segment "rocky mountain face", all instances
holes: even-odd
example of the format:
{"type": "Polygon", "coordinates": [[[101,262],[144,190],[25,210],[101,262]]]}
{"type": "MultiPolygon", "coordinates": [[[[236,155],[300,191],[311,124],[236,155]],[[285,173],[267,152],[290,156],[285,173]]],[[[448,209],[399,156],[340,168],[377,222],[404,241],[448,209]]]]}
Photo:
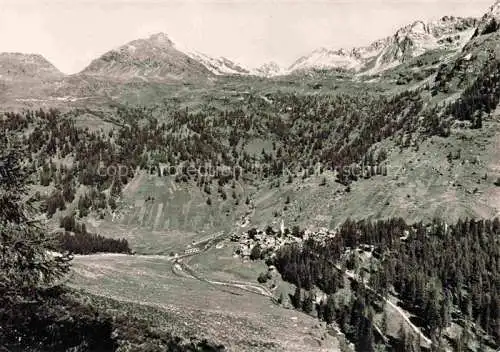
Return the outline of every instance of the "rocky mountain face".
{"type": "Polygon", "coordinates": [[[479,22],[476,30],[473,36],[474,38],[482,35],[487,34],[498,31],[500,27],[500,1],[497,0],[489,9],[485,15],[481,18],[479,22]]]}
{"type": "Polygon", "coordinates": [[[161,33],[153,35],[146,39],[138,39],[106,53],[97,59],[91,62],[91,64],[81,72],[81,75],[108,77],[113,77],[121,79],[133,79],[135,78],[148,81],[179,80],[193,78],[206,78],[212,75],[212,72],[201,63],[195,60],[185,53],[177,49],[175,45],[166,34],[161,33]]]}
{"type": "Polygon", "coordinates": [[[288,68],[288,71],[291,72],[312,69],[331,69],[354,70],[358,70],[363,64],[363,58],[356,55],[355,49],[348,50],[344,49],[336,50],[331,50],[324,48],[316,49],[309,55],[301,57],[288,68]]]}
{"type": "Polygon", "coordinates": [[[37,54],[9,53],[0,53],[0,80],[6,81],[33,80],[38,80],[42,81],[58,79],[64,76],[58,69],[42,56],[37,54]]]}
{"type": "MultiPolygon", "coordinates": [[[[40,55],[13,53],[0,54],[0,81],[8,86],[13,95],[23,91],[23,97],[28,94],[22,82],[45,82],[43,92],[39,94],[42,100],[44,94],[70,96],[76,91],[85,91],[81,95],[90,96],[108,86],[115,86],[115,82],[139,82],[146,85],[150,82],[178,82],[198,80],[212,80],[219,76],[235,76],[242,75],[268,77],[298,73],[314,69],[343,70],[363,74],[377,74],[400,65],[426,53],[438,52],[437,59],[440,64],[434,85],[440,90],[447,90],[445,84],[458,87],[473,78],[491,58],[495,58],[499,55],[500,0],[498,0],[481,19],[452,17],[446,16],[436,21],[428,22],[417,21],[401,28],[393,35],[376,41],[367,46],[345,49],[333,50],[321,48],[299,59],[286,69],[281,68],[278,64],[271,62],[254,69],[247,68],[223,57],[214,58],[199,52],[184,49],[173,43],[167,35],[162,33],[153,35],[148,38],[135,40],[108,52],[95,60],[79,74],[66,76],[40,55]],[[442,53],[447,55],[444,61],[442,53]]],[[[37,89],[38,85],[30,84],[30,90],[37,89]]]]}
{"type": "Polygon", "coordinates": [[[472,37],[478,21],[473,18],[444,17],[437,21],[429,22],[417,21],[400,29],[392,36],[378,40],[366,47],[336,50],[320,49],[313,52],[309,55],[301,58],[291,65],[288,70],[289,72],[312,69],[334,69],[351,70],[357,72],[365,71],[371,73],[376,73],[398,65],[410,59],[418,56],[428,51],[437,49],[450,50],[459,50],[472,37]]]}
{"type": "Polygon", "coordinates": [[[433,80],[433,94],[440,92],[447,93],[459,91],[468,87],[474,83],[486,71],[496,71],[495,65],[500,61],[500,1],[497,1],[485,14],[478,22],[472,37],[456,55],[453,59],[448,62],[443,62],[440,66],[433,80]]]}
{"type": "Polygon", "coordinates": [[[215,58],[199,52],[190,52],[186,54],[203,65],[215,75],[249,75],[251,71],[241,65],[237,64],[230,60],[224,57],[215,58]]]}
{"type": "MultiPolygon", "coordinates": [[[[153,35],[148,38],[135,40],[108,52],[93,61],[78,75],[124,80],[160,81],[207,78],[220,75],[251,75],[269,77],[314,69],[337,69],[357,72],[376,73],[398,65],[408,60],[431,50],[440,49],[453,51],[462,48],[471,38],[498,29],[500,9],[498,1],[480,21],[470,18],[444,17],[437,21],[427,23],[418,21],[400,29],[392,36],[378,40],[365,47],[334,50],[321,48],[297,60],[288,69],[282,69],[278,64],[271,62],[254,69],[247,68],[223,57],[215,58],[199,52],[183,50],[173,43],[167,35],[162,33],[153,35]]],[[[0,54],[0,79],[9,80],[22,78],[43,79],[56,79],[65,76],[40,55],[16,54],[0,54]]]]}
{"type": "Polygon", "coordinates": [[[253,70],[253,73],[258,76],[269,77],[280,75],[284,73],[283,69],[275,62],[268,62],[257,68],[253,70]]]}

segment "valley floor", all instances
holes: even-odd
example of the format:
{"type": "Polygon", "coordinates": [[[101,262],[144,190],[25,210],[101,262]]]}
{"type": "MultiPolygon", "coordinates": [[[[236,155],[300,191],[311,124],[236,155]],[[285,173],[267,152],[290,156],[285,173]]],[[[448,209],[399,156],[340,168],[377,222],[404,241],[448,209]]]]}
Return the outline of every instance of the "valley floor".
{"type": "Polygon", "coordinates": [[[97,295],[156,308],[165,314],[166,328],[183,333],[194,332],[224,345],[231,351],[340,351],[337,340],[326,332],[326,328],[314,318],[299,312],[282,308],[274,304],[268,296],[270,291],[254,289],[259,286],[256,282],[229,281],[225,282],[218,280],[200,280],[189,275],[184,275],[169,257],[140,255],[136,256],[99,254],[87,256],[77,256],[74,260],[74,275],[72,279],[73,286],[97,295]]]}

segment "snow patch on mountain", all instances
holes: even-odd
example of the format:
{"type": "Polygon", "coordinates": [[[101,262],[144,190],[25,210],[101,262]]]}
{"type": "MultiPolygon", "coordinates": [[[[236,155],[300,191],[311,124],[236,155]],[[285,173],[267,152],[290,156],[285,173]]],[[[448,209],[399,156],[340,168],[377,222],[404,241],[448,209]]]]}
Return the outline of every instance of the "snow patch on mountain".
{"type": "Polygon", "coordinates": [[[286,74],[287,72],[279,65],[275,62],[271,61],[262,65],[259,67],[252,70],[252,74],[257,76],[266,77],[272,77],[286,74]]]}
{"type": "Polygon", "coordinates": [[[193,52],[186,52],[186,54],[194,60],[198,61],[214,74],[217,75],[246,75],[250,74],[250,70],[224,57],[215,58],[199,52],[195,51],[193,52]]]}
{"type": "Polygon", "coordinates": [[[215,75],[250,75],[264,77],[271,77],[286,74],[286,71],[275,62],[271,62],[264,64],[259,67],[251,69],[241,64],[224,57],[212,57],[198,51],[193,51],[186,48],[181,49],[190,57],[203,65],[215,75]]]}
{"type": "Polygon", "coordinates": [[[469,41],[473,34],[477,23],[477,19],[445,16],[439,20],[430,22],[417,21],[399,29],[394,35],[376,41],[368,46],[348,49],[331,50],[323,48],[314,51],[310,54],[299,59],[289,67],[289,72],[313,69],[337,69],[374,74],[396,66],[412,58],[419,56],[428,51],[436,49],[457,50],[461,48],[469,41]]]}
{"type": "Polygon", "coordinates": [[[336,68],[346,70],[358,70],[364,65],[361,59],[355,56],[353,52],[344,49],[336,50],[329,50],[325,48],[320,48],[308,55],[300,58],[290,66],[289,71],[297,71],[311,68],[318,69],[325,69],[336,68]]]}

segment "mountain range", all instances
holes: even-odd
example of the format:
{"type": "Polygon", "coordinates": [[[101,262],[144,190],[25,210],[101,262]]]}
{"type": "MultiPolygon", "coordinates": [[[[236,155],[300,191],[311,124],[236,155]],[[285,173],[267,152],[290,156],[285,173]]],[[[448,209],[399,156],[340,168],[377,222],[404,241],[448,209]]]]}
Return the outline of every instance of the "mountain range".
{"type": "MultiPolygon", "coordinates": [[[[196,77],[208,78],[212,76],[229,75],[249,75],[269,77],[319,69],[336,69],[371,74],[380,72],[395,67],[404,62],[432,50],[443,50],[454,52],[462,48],[473,36],[498,27],[498,6],[493,6],[483,19],[451,17],[446,16],[436,21],[427,22],[417,21],[401,28],[395,34],[362,47],[334,49],[320,48],[298,59],[285,69],[272,61],[257,68],[249,68],[224,57],[212,57],[196,51],[183,51],[164,33],[153,34],[148,38],[134,40],[118,48],[113,49],[92,61],[86,68],[76,75],[105,77],[125,80],[134,79],[158,81],[167,80],[178,80],[196,77]]],[[[40,55],[13,53],[0,54],[0,79],[5,80],[37,77],[44,80],[60,78],[64,75],[40,55]]]]}
{"type": "Polygon", "coordinates": [[[500,1],[498,1],[479,19],[446,16],[431,22],[416,21],[399,29],[394,34],[362,47],[335,49],[321,48],[297,60],[287,68],[281,67],[273,61],[256,68],[249,68],[224,57],[214,57],[192,50],[187,49],[175,43],[164,33],[153,34],[148,38],[137,39],[107,52],[95,59],[79,73],[66,75],[61,72],[45,58],[37,54],[7,53],[0,54],[0,104],[12,107],[29,104],[53,104],[79,101],[88,102],[90,98],[100,102],[121,99],[138,99],[145,94],[152,99],[162,98],[165,85],[190,85],[194,87],[211,86],[225,77],[258,77],[266,79],[276,77],[285,81],[291,77],[326,72],[340,73],[349,79],[384,76],[390,83],[405,84],[411,81],[422,82],[430,78],[440,90],[443,83],[459,86],[465,75],[474,75],[489,61],[489,51],[496,51],[496,41],[487,35],[496,33],[500,25],[500,1]],[[450,78],[459,72],[460,78],[455,82],[450,78]]]}
{"type": "Polygon", "coordinates": [[[187,55],[176,48],[175,44],[171,41],[167,35],[161,33],[150,36],[148,39],[138,39],[116,49],[109,51],[93,61],[80,73],[84,75],[116,78],[123,79],[134,79],[132,78],[155,80],[174,79],[185,79],[191,76],[210,76],[210,70],[204,65],[198,61],[192,59],[187,55]]]}
{"type": "MultiPolygon", "coordinates": [[[[32,256],[29,221],[26,234],[15,225],[2,232],[8,268],[21,268],[8,277],[20,288],[7,295],[6,308],[20,292],[34,292],[25,279],[32,268],[50,267],[35,261],[54,251],[75,253],[69,285],[91,305],[88,312],[66,301],[55,300],[59,287],[49,287],[50,304],[35,304],[40,310],[27,309],[24,300],[10,311],[0,310],[0,321],[8,321],[7,329],[0,329],[0,341],[15,341],[11,350],[108,350],[129,351],[199,350],[193,343],[199,338],[210,351],[264,351],[471,351],[494,352],[500,349],[500,20],[500,0],[480,18],[443,17],[431,22],[416,21],[365,47],[315,50],[286,68],[272,62],[251,69],[224,57],[214,57],[182,47],[164,33],[138,39],[104,53],[77,74],[65,75],[39,54],[0,53],[0,137],[3,174],[10,176],[0,186],[14,206],[26,197],[17,197],[19,180],[30,174],[29,198],[56,241],[39,256],[32,256]],[[192,348],[178,349],[169,341],[179,334],[191,342],[192,348]],[[101,349],[94,341],[110,341],[101,349]],[[95,311],[109,310],[109,318],[95,311]]],[[[12,212],[0,212],[0,220],[10,225],[12,212]]]]}
{"type": "Polygon", "coordinates": [[[360,71],[366,71],[370,73],[380,72],[398,65],[410,59],[421,55],[428,51],[437,49],[454,51],[463,47],[472,36],[476,28],[477,20],[473,18],[444,17],[439,20],[430,22],[417,21],[398,30],[394,35],[376,41],[368,46],[346,49],[333,50],[322,48],[314,51],[310,54],[299,59],[288,68],[289,72],[314,68],[319,69],[338,69],[360,71]]]}

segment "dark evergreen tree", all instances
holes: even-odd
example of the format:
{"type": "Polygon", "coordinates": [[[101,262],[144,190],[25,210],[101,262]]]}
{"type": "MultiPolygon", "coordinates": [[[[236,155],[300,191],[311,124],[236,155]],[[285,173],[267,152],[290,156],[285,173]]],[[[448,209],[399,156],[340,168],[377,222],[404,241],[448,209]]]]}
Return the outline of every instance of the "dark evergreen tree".
{"type": "Polygon", "coordinates": [[[50,254],[57,249],[57,241],[35,220],[36,210],[31,199],[26,200],[28,180],[28,175],[19,162],[23,157],[24,150],[19,147],[12,149],[3,144],[0,148],[0,162],[4,171],[5,177],[0,178],[0,303],[0,316],[4,318],[10,314],[19,314],[12,310],[24,302],[30,304],[35,304],[38,298],[37,293],[41,288],[53,285],[69,271],[70,258],[67,254],[57,255],[50,254]]]}

